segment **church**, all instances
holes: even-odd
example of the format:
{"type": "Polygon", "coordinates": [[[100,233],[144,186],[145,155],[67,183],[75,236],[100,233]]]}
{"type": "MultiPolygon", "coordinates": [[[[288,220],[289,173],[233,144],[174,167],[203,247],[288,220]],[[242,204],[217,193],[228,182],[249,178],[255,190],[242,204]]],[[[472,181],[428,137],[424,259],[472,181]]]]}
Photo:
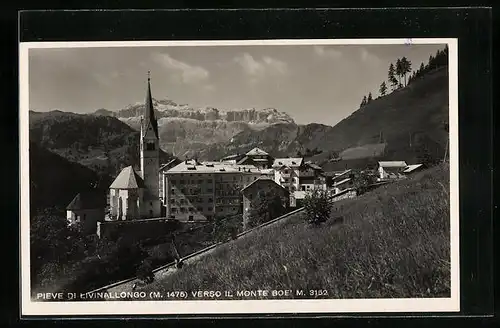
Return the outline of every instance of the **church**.
{"type": "Polygon", "coordinates": [[[159,139],[158,126],[155,115],[151,93],[150,78],[148,73],[147,90],[145,104],[144,114],[141,120],[140,135],[140,171],[136,171],[133,166],[129,166],[123,169],[118,175],[109,188],[110,220],[128,220],[152,218],[157,218],[161,216],[161,203],[159,195],[159,139]]]}

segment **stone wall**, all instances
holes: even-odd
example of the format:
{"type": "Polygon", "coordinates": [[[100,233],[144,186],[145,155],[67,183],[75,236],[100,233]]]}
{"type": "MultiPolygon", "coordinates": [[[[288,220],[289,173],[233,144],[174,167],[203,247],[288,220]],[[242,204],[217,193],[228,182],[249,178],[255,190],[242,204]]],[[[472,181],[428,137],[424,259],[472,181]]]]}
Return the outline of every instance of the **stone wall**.
{"type": "Polygon", "coordinates": [[[176,220],[170,220],[163,218],[159,219],[132,220],[120,221],[113,221],[97,222],[97,234],[99,238],[106,237],[110,239],[117,239],[121,236],[127,235],[126,236],[136,239],[141,239],[158,238],[169,234],[181,228],[181,223],[176,220]]]}

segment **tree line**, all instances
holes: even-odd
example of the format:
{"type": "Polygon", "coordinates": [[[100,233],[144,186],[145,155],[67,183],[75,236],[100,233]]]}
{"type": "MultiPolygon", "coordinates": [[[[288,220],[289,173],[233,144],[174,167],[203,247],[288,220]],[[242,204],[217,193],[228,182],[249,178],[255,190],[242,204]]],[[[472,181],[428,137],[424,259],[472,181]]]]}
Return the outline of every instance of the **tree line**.
{"type": "MultiPolygon", "coordinates": [[[[436,55],[430,55],[427,64],[421,63],[417,70],[412,70],[412,62],[404,56],[402,58],[398,58],[395,63],[389,63],[387,82],[384,80],[380,85],[379,90],[380,98],[388,94],[390,88],[391,92],[407,86],[420,77],[433,70],[448,65],[448,48],[447,44],[443,50],[437,50],[436,55]]],[[[360,105],[362,107],[373,101],[373,96],[370,91],[368,95],[364,95],[360,105]]]]}

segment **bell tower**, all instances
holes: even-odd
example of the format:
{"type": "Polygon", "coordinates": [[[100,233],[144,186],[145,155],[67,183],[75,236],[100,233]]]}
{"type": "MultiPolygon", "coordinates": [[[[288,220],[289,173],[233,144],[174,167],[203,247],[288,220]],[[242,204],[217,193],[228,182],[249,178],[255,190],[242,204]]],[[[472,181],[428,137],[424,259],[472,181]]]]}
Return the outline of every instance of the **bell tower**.
{"type": "Polygon", "coordinates": [[[159,190],[159,140],[158,127],[155,115],[151,93],[150,78],[150,72],[148,71],[147,89],[143,119],[141,121],[140,144],[140,152],[141,174],[147,189],[144,196],[144,205],[141,211],[143,216],[148,217],[159,217],[161,213],[160,207],[159,190]]]}

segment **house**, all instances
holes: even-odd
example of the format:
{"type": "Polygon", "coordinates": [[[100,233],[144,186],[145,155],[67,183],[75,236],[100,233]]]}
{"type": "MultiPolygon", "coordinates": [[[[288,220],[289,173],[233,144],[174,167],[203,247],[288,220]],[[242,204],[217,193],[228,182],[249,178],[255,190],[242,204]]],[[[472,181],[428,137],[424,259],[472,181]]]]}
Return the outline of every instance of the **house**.
{"type": "Polygon", "coordinates": [[[236,161],[236,164],[241,165],[253,165],[258,168],[263,169],[267,169],[271,167],[273,162],[273,158],[269,154],[263,150],[257,147],[253,148],[253,149],[246,153],[244,157],[236,161]]]}
{"type": "Polygon", "coordinates": [[[350,169],[349,169],[342,172],[339,172],[333,175],[331,179],[331,186],[333,189],[335,194],[340,192],[346,189],[353,188],[352,170],[350,169]]]}
{"type": "Polygon", "coordinates": [[[404,178],[403,172],[408,166],[405,161],[379,161],[378,164],[378,181],[384,180],[395,179],[399,179],[404,178]]]}
{"type": "Polygon", "coordinates": [[[271,207],[269,209],[264,209],[262,215],[269,215],[270,220],[283,214],[289,206],[289,192],[273,180],[267,177],[261,177],[246,185],[241,191],[243,198],[243,226],[245,230],[249,227],[249,222],[253,210],[258,210],[264,199],[271,200],[276,199],[276,195],[280,201],[280,208],[271,207]],[[272,211],[276,211],[276,213],[271,213],[272,211]]]}
{"type": "Polygon", "coordinates": [[[79,226],[85,234],[91,234],[96,232],[97,221],[98,222],[104,221],[106,201],[105,192],[99,189],[90,189],[77,194],[66,208],[68,225],[71,226],[79,226]]]}
{"type": "Polygon", "coordinates": [[[110,215],[110,220],[123,220],[153,218],[158,218],[162,215],[160,196],[160,182],[159,175],[160,171],[159,160],[159,140],[158,125],[155,115],[151,93],[150,79],[148,75],[144,115],[141,119],[140,132],[140,171],[135,171],[133,167],[129,166],[123,169],[109,187],[110,215]]]}
{"type": "Polygon", "coordinates": [[[292,193],[297,190],[306,191],[316,189],[326,189],[326,177],[322,169],[322,168],[311,162],[304,162],[303,158],[276,158],[273,164],[275,182],[286,188],[292,193]]]}
{"type": "MultiPolygon", "coordinates": [[[[160,200],[163,200],[163,194],[164,190],[163,185],[164,180],[163,177],[163,173],[167,171],[181,162],[181,160],[177,158],[175,158],[166,163],[167,164],[162,164],[159,168],[159,196],[160,200]]],[[[163,206],[164,208],[164,203],[163,206]]]]}

